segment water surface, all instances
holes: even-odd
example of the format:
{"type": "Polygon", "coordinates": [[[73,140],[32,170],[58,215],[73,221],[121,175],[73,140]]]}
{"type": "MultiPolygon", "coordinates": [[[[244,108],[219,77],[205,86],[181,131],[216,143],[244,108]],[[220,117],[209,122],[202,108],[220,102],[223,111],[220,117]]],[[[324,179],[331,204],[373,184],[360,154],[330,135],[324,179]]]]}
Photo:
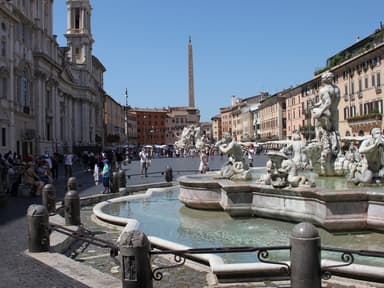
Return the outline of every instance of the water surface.
{"type": "MultiPolygon", "coordinates": [[[[286,222],[255,217],[249,218],[231,218],[226,212],[198,210],[185,207],[177,198],[178,194],[178,188],[167,192],[155,192],[152,197],[125,202],[113,203],[104,207],[103,212],[112,215],[137,219],[140,223],[140,230],[146,234],[186,245],[193,248],[214,247],[255,246],[289,245],[289,240],[292,229],[297,223],[286,222]]],[[[333,234],[319,228],[322,245],[342,248],[366,250],[384,250],[384,234],[371,232],[333,234]]],[[[240,262],[257,262],[256,256],[249,253],[244,254],[233,254],[221,255],[227,263],[240,262]]],[[[357,263],[367,263],[383,265],[383,261],[375,258],[366,258],[356,257],[357,263]]],[[[287,261],[289,251],[282,252],[272,252],[271,258],[287,261]]],[[[340,256],[324,253],[323,256],[331,259],[340,260],[340,256]]]]}

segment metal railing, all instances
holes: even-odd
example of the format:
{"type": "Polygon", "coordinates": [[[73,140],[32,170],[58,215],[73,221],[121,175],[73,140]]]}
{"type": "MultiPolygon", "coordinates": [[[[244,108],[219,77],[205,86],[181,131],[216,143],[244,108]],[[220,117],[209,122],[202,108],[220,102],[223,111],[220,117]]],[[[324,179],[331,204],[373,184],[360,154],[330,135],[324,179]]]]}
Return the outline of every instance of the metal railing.
{"type": "Polygon", "coordinates": [[[283,275],[290,276],[290,266],[285,262],[283,262],[268,260],[271,251],[282,250],[290,250],[290,246],[279,246],[257,247],[252,247],[247,246],[243,247],[230,247],[208,248],[194,248],[182,250],[154,250],[150,251],[150,255],[156,255],[173,254],[176,264],[172,265],[164,266],[156,268],[152,271],[152,275],[153,279],[160,281],[163,277],[161,270],[166,269],[178,267],[184,264],[187,258],[190,258],[190,255],[199,254],[211,254],[244,253],[256,253],[256,256],[259,262],[263,263],[281,265],[280,271],[283,275]]]}
{"type": "MultiPolygon", "coordinates": [[[[27,215],[28,221],[28,244],[30,252],[48,252],[50,247],[49,240],[50,231],[54,231],[102,248],[110,249],[110,256],[114,258],[120,254],[120,261],[113,259],[121,266],[123,287],[151,287],[152,279],[160,281],[163,277],[162,270],[178,267],[184,264],[187,258],[194,259],[197,254],[248,253],[256,253],[258,262],[277,266],[279,276],[289,279],[293,288],[321,288],[321,279],[327,280],[336,275],[348,278],[380,283],[384,283],[384,267],[379,271],[370,273],[371,271],[359,273],[356,269],[344,269],[355,264],[360,265],[355,262],[356,256],[380,258],[384,259],[384,251],[343,249],[326,246],[321,246],[318,230],[311,224],[306,222],[298,224],[293,228],[290,238],[290,245],[282,246],[270,246],[262,247],[258,246],[198,248],[193,248],[174,250],[163,247],[151,248],[148,240],[142,241],[136,239],[147,239],[144,233],[137,231],[124,231],[120,236],[120,242],[116,244],[96,237],[96,233],[86,229],[80,224],[76,224],[80,218],[80,212],[79,197],[75,190],[69,190],[64,200],[66,225],[79,226],[79,229],[75,231],[63,226],[49,223],[49,212],[55,213],[55,211],[48,211],[47,207],[54,207],[49,204],[54,197],[47,197],[55,191],[50,187],[44,187],[43,194],[46,198],[46,207],[42,205],[31,205],[28,209],[27,215]],[[159,267],[152,270],[151,256],[170,254],[174,255],[175,264],[159,267]],[[270,252],[279,251],[289,251],[289,261],[285,262],[270,259],[270,252]],[[340,261],[335,263],[321,258],[321,252],[340,254],[340,261]],[[147,267],[137,270],[138,265],[147,267]]],[[[266,278],[272,278],[272,274],[266,274],[266,278]]]]}

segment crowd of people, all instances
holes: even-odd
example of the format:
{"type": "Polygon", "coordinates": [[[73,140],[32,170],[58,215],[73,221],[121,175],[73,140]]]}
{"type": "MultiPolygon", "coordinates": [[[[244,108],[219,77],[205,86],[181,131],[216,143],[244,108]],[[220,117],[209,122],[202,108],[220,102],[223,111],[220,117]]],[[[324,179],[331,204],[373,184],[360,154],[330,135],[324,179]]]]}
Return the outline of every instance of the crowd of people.
{"type": "Polygon", "coordinates": [[[22,157],[16,153],[10,151],[2,155],[0,153],[0,190],[12,196],[16,196],[18,191],[19,185],[22,184],[30,185],[32,188],[32,193],[35,195],[40,195],[42,188],[45,184],[52,183],[58,178],[58,168],[60,160],[60,155],[56,153],[51,156],[47,152],[37,157],[33,157],[29,155],[22,157]]]}
{"type": "MultiPolygon", "coordinates": [[[[36,156],[27,155],[22,157],[16,153],[10,151],[4,154],[0,154],[0,193],[6,193],[12,196],[17,196],[20,184],[31,186],[31,194],[36,196],[41,195],[42,189],[46,184],[54,184],[59,176],[59,166],[63,177],[66,179],[73,176],[73,164],[80,165],[93,174],[94,181],[95,185],[103,184],[104,188],[103,193],[110,193],[110,183],[112,175],[112,171],[122,169],[122,163],[126,158],[131,159],[137,154],[131,152],[128,156],[125,153],[111,150],[102,153],[82,152],[80,154],[66,153],[64,155],[57,153],[50,154],[46,152],[36,156]]],[[[140,163],[140,170],[142,177],[148,177],[148,170],[151,164],[151,159],[163,157],[200,157],[199,173],[206,173],[209,169],[209,159],[216,155],[224,155],[213,145],[204,147],[204,149],[189,151],[174,150],[167,153],[163,153],[147,147],[140,147],[141,149],[136,156],[140,163]]],[[[254,146],[244,146],[244,153],[248,156],[249,166],[253,166],[253,158],[255,154],[254,146]]]]}

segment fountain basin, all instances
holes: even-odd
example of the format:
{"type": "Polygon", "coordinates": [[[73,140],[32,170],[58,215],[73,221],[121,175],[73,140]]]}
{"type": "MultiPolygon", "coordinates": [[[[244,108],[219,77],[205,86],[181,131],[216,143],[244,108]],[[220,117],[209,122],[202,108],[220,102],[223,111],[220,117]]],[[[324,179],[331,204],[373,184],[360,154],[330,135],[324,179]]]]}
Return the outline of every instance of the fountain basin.
{"type": "Polygon", "coordinates": [[[300,187],[290,188],[278,188],[253,182],[236,182],[225,179],[215,179],[213,175],[189,175],[179,177],[180,191],[179,200],[188,207],[197,209],[218,210],[224,210],[233,217],[244,217],[257,216],[295,222],[309,221],[330,231],[384,230],[384,192],[376,188],[365,188],[359,187],[336,190],[321,188],[300,187]]]}

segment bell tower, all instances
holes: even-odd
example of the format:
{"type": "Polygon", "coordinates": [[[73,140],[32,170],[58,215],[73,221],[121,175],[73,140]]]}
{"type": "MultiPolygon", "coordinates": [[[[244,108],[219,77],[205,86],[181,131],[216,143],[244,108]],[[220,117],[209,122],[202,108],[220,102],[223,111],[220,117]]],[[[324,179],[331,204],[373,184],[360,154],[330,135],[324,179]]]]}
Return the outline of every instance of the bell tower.
{"type": "Polygon", "coordinates": [[[90,70],[92,63],[92,50],[93,38],[91,32],[91,8],[89,0],[66,0],[67,8],[67,30],[65,36],[67,40],[67,45],[69,49],[68,54],[69,61],[73,64],[84,65],[90,70]]]}

